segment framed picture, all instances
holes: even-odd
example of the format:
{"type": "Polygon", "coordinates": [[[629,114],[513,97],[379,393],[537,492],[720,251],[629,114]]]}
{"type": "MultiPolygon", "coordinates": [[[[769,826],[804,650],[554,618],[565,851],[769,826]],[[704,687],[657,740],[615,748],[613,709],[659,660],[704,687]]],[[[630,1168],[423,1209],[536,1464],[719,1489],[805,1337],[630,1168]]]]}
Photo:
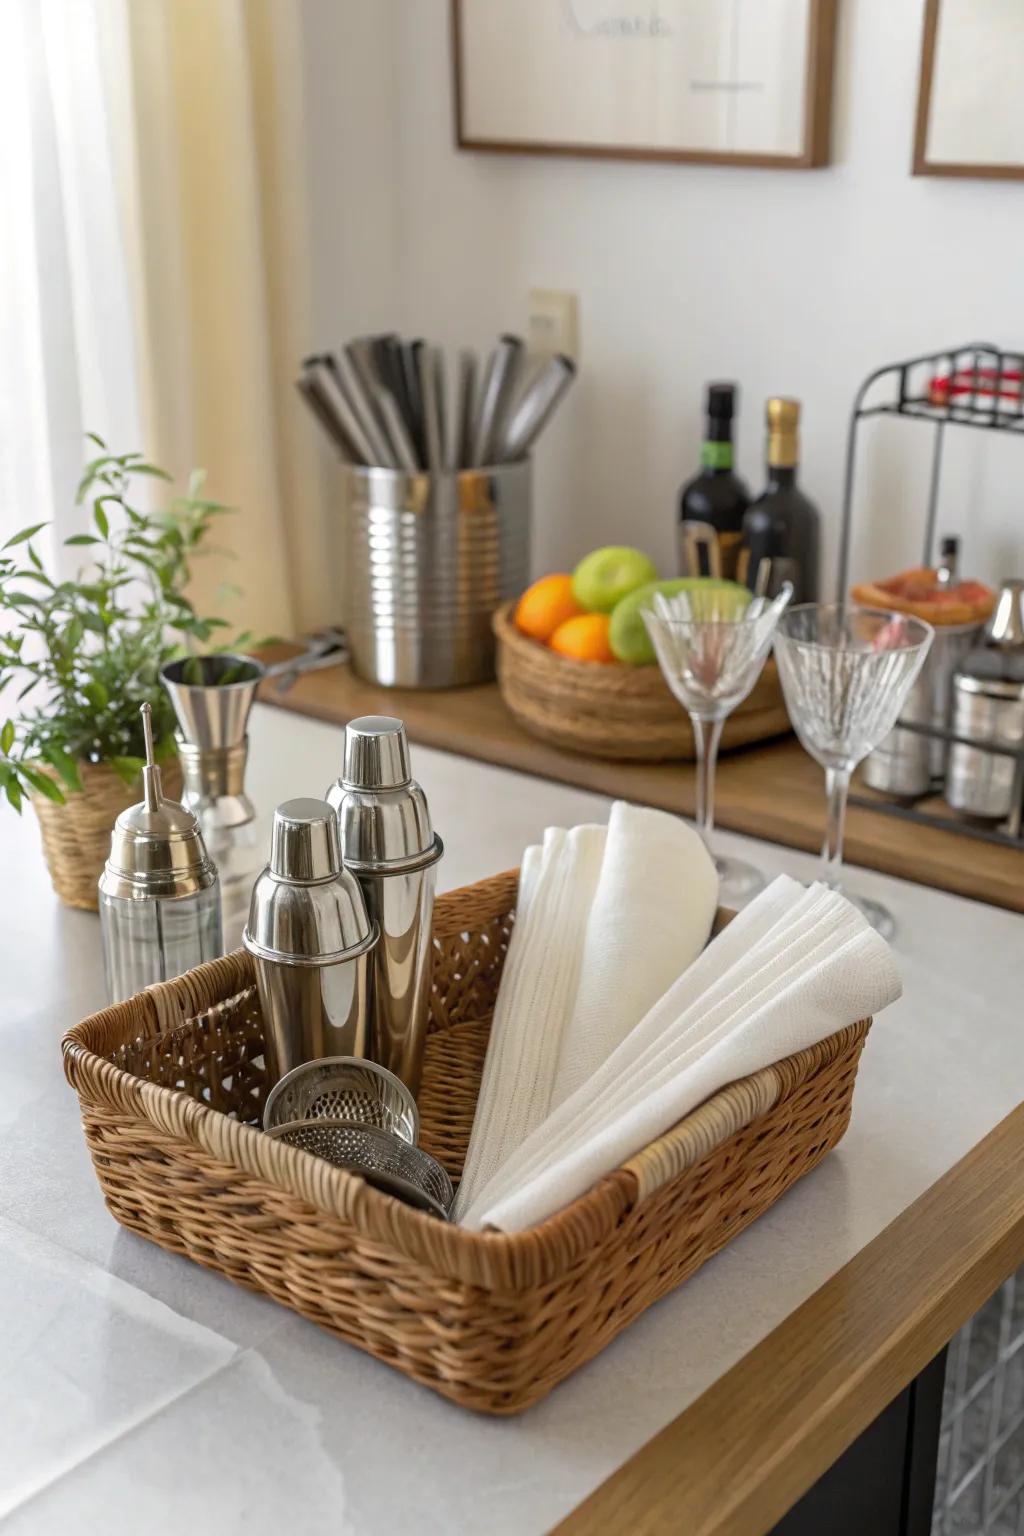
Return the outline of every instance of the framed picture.
{"type": "Polygon", "coordinates": [[[914,174],[1024,179],[1024,3],[1020,0],[926,0],[913,166],[914,174]]]}
{"type": "Polygon", "coordinates": [[[836,0],[452,0],[456,138],[462,149],[800,169],[824,165],[828,159],[836,0]]]}

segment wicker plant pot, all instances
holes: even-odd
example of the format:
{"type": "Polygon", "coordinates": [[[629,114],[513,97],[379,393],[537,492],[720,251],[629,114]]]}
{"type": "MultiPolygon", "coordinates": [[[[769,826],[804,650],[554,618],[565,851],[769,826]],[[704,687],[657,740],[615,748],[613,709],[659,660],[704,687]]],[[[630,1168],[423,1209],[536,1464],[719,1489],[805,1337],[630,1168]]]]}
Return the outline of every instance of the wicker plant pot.
{"type": "MultiPolygon", "coordinates": [[[[492,622],[497,640],[497,668],[502,697],[511,714],[528,733],[554,745],[588,755],[625,760],[651,761],[695,758],[693,735],[688,716],[668,688],[657,666],[602,665],[564,658],[518,632],[512,620],[513,603],[498,609],[492,622]]],[[[753,691],[726,721],[721,749],[726,750],[788,733],[791,729],[773,657],[769,659],[753,691]]]]}
{"type": "MultiPolygon", "coordinates": [[[[32,795],[32,804],[40,825],[44,855],[55,892],[66,905],[83,910],[98,910],[97,883],[110,848],[111,832],[119,812],[143,798],[140,781],[128,786],[109,764],[80,763],[79,768],[83,788],[81,792],[65,791],[68,800],[61,806],[40,795],[32,795]]],[[[177,798],[181,793],[182,779],[179,762],[174,758],[161,765],[164,789],[170,797],[177,798]]]]}

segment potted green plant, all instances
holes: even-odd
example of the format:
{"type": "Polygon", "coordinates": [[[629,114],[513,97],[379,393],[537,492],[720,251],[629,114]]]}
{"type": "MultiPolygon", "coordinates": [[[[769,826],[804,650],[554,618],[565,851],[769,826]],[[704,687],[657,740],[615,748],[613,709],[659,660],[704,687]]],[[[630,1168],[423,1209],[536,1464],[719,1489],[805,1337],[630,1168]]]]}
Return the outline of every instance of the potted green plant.
{"type": "MultiPolygon", "coordinates": [[[[161,665],[199,647],[206,649],[227,620],[198,615],[186,594],[192,557],[202,553],[213,521],[229,509],[202,497],[203,474],[193,473],[186,493],[156,512],[132,504],[143,477],[169,482],[171,477],[136,453],[113,455],[99,437],[88,435],[99,453],[86,466],[75,500],[90,507],[89,527],[63,540],[65,548],[81,549],[86,560],[73,581],[48,572],[33,542],[45,524],[35,524],[16,533],[0,550],[0,693],[17,684],[17,708],[0,727],[0,789],[16,812],[30,798],[40,823],[45,857],[55,891],[71,906],[96,909],[96,883],[107,853],[112,826],[121,809],[140,798],[139,778],[143,756],[140,704],[150,702],[159,758],[167,759],[167,790],[176,795],[181,781],[174,745],[174,712],[159,676],[161,665]]],[[[236,649],[247,644],[249,635],[235,637],[236,649]]]]}

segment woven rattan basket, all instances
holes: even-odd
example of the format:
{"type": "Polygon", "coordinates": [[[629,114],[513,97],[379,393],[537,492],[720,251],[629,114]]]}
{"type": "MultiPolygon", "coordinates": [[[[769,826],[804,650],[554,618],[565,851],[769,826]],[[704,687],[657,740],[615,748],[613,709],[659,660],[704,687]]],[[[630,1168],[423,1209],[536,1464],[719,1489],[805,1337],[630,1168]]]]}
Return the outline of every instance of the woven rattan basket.
{"type": "MultiPolygon", "coordinates": [[[[657,665],[639,667],[578,661],[561,656],[519,632],[512,620],[513,604],[506,604],[494,614],[493,625],[497,641],[497,673],[502,696],[510,712],[528,733],[557,746],[588,755],[624,760],[651,761],[695,758],[693,735],[688,716],[669,690],[657,665]]],[[[774,660],[769,658],[752,692],[725,721],[721,749],[726,750],[788,733],[791,729],[774,660]]]]}
{"type": "MultiPolygon", "coordinates": [[[[111,833],[119,813],[142,798],[141,781],[128,785],[109,763],[79,763],[82,791],[65,790],[66,804],[60,805],[39,794],[32,795],[32,804],[40,826],[44,857],[54,890],[65,904],[79,909],[98,910],[97,883],[110,849],[111,833]]],[[[164,791],[168,797],[177,799],[181,792],[182,776],[179,761],[174,757],[161,764],[164,791]]]]}
{"type": "MultiPolygon", "coordinates": [[[[239,952],[93,1016],[64,1036],[65,1073],[79,1094],[85,1133],[109,1208],[123,1225],[277,1300],[463,1406],[492,1413],[514,1413],[537,1401],[755,1219],[838,1142],[847,1126],[857,1065],[870,1020],[845,1029],[816,1047],[728,1087],[562,1212],[523,1234],[471,1233],[405,1206],[362,1180],[256,1130],[266,1090],[261,1022],[248,955],[239,952]]],[[[421,1144],[458,1177],[468,1142],[494,1001],[514,912],[518,876],[511,872],[437,899],[432,1016],[421,1102],[421,1144]]]]}

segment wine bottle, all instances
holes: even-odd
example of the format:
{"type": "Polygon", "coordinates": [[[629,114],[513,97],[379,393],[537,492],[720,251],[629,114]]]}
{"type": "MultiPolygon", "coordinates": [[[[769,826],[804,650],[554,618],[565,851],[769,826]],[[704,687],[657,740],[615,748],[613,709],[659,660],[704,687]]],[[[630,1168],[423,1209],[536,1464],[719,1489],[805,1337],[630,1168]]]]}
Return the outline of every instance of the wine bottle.
{"type": "Polygon", "coordinates": [[[817,602],[819,590],[820,516],[817,508],[796,484],[799,455],[798,438],[800,403],[792,399],[771,398],[766,407],[768,434],[766,487],[747,510],[743,520],[739,578],[753,589],[758,583],[758,572],[764,560],[771,561],[766,589],[768,595],[775,595],[785,580],[793,582],[793,604],[817,602]]]}
{"type": "Polygon", "coordinates": [[[742,534],[743,517],[750,503],[749,490],[733,469],[732,419],[735,411],[737,390],[734,384],[717,383],[707,386],[706,424],[701,471],[682,487],[679,499],[679,570],[681,575],[719,575],[735,579],[742,534]],[[707,539],[713,538],[713,556],[701,555],[688,535],[697,531],[693,525],[701,525],[700,532],[707,539]]]}

